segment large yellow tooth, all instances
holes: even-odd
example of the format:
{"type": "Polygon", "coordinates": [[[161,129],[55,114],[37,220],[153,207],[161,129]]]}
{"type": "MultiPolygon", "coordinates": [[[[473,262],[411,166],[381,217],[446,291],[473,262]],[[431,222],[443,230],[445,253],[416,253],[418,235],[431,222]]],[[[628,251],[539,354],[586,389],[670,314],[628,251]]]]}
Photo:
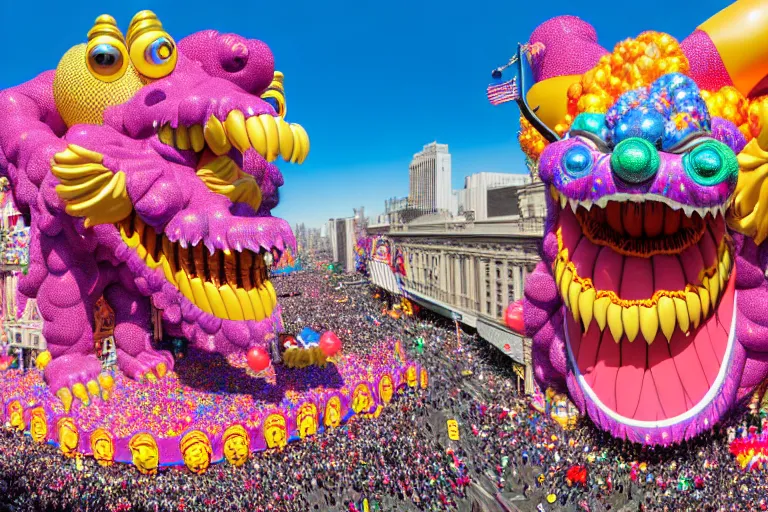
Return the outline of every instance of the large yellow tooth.
{"type": "Polygon", "coordinates": [[[690,291],[686,291],[686,297],[685,301],[689,317],[694,329],[698,327],[701,320],[701,303],[698,295],[694,292],[690,291]]]}
{"type": "Polygon", "coordinates": [[[160,129],[158,133],[158,137],[161,142],[166,145],[173,146],[174,140],[173,134],[173,130],[169,124],[164,124],[160,129]]]}
{"type": "Polygon", "coordinates": [[[273,311],[277,304],[277,301],[276,292],[270,280],[266,280],[265,285],[269,294],[271,301],[273,311]]]}
{"type": "Polygon", "coordinates": [[[559,257],[556,262],[555,269],[555,273],[556,283],[559,288],[562,279],[563,273],[566,267],[565,262],[559,257]]]}
{"type": "Polygon", "coordinates": [[[607,313],[608,308],[611,303],[610,297],[602,297],[596,299],[594,303],[594,309],[593,309],[595,320],[596,320],[601,331],[604,331],[606,325],[607,313]]]}
{"type": "Polygon", "coordinates": [[[622,308],[620,305],[611,303],[608,307],[607,312],[607,322],[612,336],[615,342],[618,344],[623,334],[622,315],[622,308]]]}
{"type": "Polygon", "coordinates": [[[720,283],[719,279],[717,275],[713,275],[708,282],[708,289],[710,296],[710,302],[713,312],[716,304],[719,297],[720,287],[720,283]]]}
{"type": "Polygon", "coordinates": [[[572,281],[568,290],[568,300],[574,320],[577,324],[580,322],[579,309],[579,296],[582,292],[582,288],[580,284],[574,281],[572,281]]]}
{"type": "Polygon", "coordinates": [[[196,124],[188,128],[188,134],[190,142],[192,148],[195,152],[199,152],[203,150],[205,146],[205,140],[202,125],[196,124]]]}
{"type": "Polygon", "coordinates": [[[228,319],[226,308],[218,289],[213,283],[206,281],[202,283],[213,314],[217,317],[224,319],[228,319]]]}
{"type": "Polygon", "coordinates": [[[134,249],[141,259],[144,260],[146,259],[147,253],[146,249],[143,245],[139,244],[134,249]]]}
{"type": "Polygon", "coordinates": [[[204,127],[204,137],[211,150],[218,156],[226,154],[231,149],[231,145],[228,139],[222,123],[215,116],[211,116],[206,123],[204,127]]]}
{"type": "Polygon", "coordinates": [[[668,342],[670,341],[675,329],[676,323],[676,314],[674,301],[669,297],[663,296],[659,298],[657,306],[658,313],[661,329],[668,342]]]}
{"type": "Polygon", "coordinates": [[[187,127],[180,123],[175,132],[175,144],[178,149],[185,150],[189,150],[191,146],[188,132],[187,127]]]}
{"type": "Polygon", "coordinates": [[[242,288],[235,288],[235,292],[241,307],[245,320],[255,320],[256,318],[252,303],[251,302],[247,292],[242,288]]]}
{"type": "Polygon", "coordinates": [[[276,160],[279,150],[279,136],[277,127],[274,116],[266,114],[258,116],[258,117],[261,122],[265,132],[267,145],[266,160],[269,162],[276,160]]]}
{"type": "Polygon", "coordinates": [[[560,291],[562,299],[566,307],[569,307],[568,296],[568,291],[573,277],[572,272],[568,269],[566,269],[560,284],[560,291]]]}
{"type": "Polygon", "coordinates": [[[258,288],[258,292],[262,303],[264,307],[265,316],[270,316],[274,310],[269,293],[265,285],[263,285],[258,288]]]}
{"type": "Polygon", "coordinates": [[[721,292],[724,290],[727,277],[727,272],[724,263],[721,261],[718,265],[718,271],[719,288],[721,292]]]}
{"type": "Polygon", "coordinates": [[[177,283],[178,288],[187,299],[196,304],[195,298],[192,290],[190,281],[187,275],[183,270],[178,270],[175,275],[175,279],[177,283]]]}
{"type": "Polygon", "coordinates": [[[228,115],[224,125],[228,138],[232,145],[242,153],[244,153],[250,146],[248,135],[245,124],[245,119],[243,113],[238,110],[233,110],[228,115]]]}
{"type": "Polygon", "coordinates": [[[698,295],[699,293],[700,298],[702,313],[702,320],[707,318],[708,316],[710,305],[709,280],[706,276],[702,280],[702,285],[697,287],[698,295]]]}
{"type": "Polygon", "coordinates": [[[622,308],[622,322],[625,334],[629,342],[633,342],[639,331],[639,306],[633,305],[626,308],[622,308]]]}
{"type": "Polygon", "coordinates": [[[227,313],[228,318],[232,320],[244,320],[244,315],[238,298],[236,294],[229,284],[224,284],[219,287],[219,292],[227,313]]]}
{"type": "Polygon", "coordinates": [[[161,253],[160,258],[160,262],[166,279],[173,284],[176,285],[176,281],[168,259],[165,255],[161,253]]]}
{"type": "Polygon", "coordinates": [[[256,288],[253,288],[247,292],[252,305],[257,322],[258,321],[262,320],[266,317],[265,310],[263,305],[259,294],[256,288]]]}
{"type": "Polygon", "coordinates": [[[290,159],[290,163],[298,163],[302,157],[304,151],[303,146],[303,142],[299,130],[292,124],[289,125],[293,135],[294,143],[293,150],[290,159]]]}
{"type": "Polygon", "coordinates": [[[207,313],[213,313],[213,309],[207,297],[205,288],[203,282],[200,278],[195,277],[188,280],[194,298],[194,302],[197,307],[207,313]]]}
{"type": "Polygon", "coordinates": [[[249,140],[253,148],[266,159],[267,153],[267,140],[264,128],[259,118],[254,116],[247,119],[246,122],[246,126],[249,140]]]}
{"type": "Polygon", "coordinates": [[[639,309],[639,313],[640,329],[646,341],[649,345],[653,342],[657,334],[659,325],[659,321],[657,309],[656,307],[651,307],[641,306],[639,309]]]}
{"type": "Polygon", "coordinates": [[[302,164],[308,155],[310,151],[310,141],[308,135],[306,131],[301,125],[294,123],[291,124],[291,129],[294,134],[294,141],[298,138],[301,144],[301,151],[297,152],[297,163],[302,164]]]}
{"type": "Polygon", "coordinates": [[[676,312],[677,321],[680,328],[682,332],[687,333],[690,327],[690,320],[687,305],[685,300],[681,298],[674,297],[673,300],[676,312]]]}
{"type": "Polygon", "coordinates": [[[727,248],[724,252],[722,259],[723,264],[727,274],[731,269],[731,259],[730,252],[727,248]]]}
{"type": "Polygon", "coordinates": [[[123,225],[121,225],[120,230],[122,239],[129,247],[134,248],[139,245],[141,240],[140,235],[136,229],[133,233],[129,238],[123,225]]]}
{"type": "Polygon", "coordinates": [[[585,333],[586,332],[593,317],[593,309],[595,300],[596,292],[594,288],[590,288],[583,291],[579,297],[578,306],[579,304],[579,311],[584,329],[585,333]]]}
{"type": "Polygon", "coordinates": [[[294,141],[293,133],[290,128],[290,127],[281,116],[277,120],[277,124],[279,139],[279,148],[281,157],[287,162],[289,162],[293,151],[294,141]]]}

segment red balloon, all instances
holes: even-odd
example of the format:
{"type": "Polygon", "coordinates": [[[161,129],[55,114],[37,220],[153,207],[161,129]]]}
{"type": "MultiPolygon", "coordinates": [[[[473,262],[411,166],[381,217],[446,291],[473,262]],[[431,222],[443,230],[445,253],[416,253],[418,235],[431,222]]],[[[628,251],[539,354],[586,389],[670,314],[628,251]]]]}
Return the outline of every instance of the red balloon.
{"type": "Polygon", "coordinates": [[[505,316],[505,321],[508,327],[519,334],[524,334],[525,330],[523,315],[523,309],[522,300],[511,303],[507,308],[505,316]]]}
{"type": "Polygon", "coordinates": [[[327,357],[331,357],[340,351],[342,347],[341,341],[334,332],[330,331],[325,331],[321,336],[319,343],[319,347],[327,357]]]}
{"type": "Polygon", "coordinates": [[[266,351],[262,349],[257,347],[252,347],[247,353],[247,361],[250,368],[257,373],[262,371],[266,369],[270,364],[270,359],[266,351]]]}

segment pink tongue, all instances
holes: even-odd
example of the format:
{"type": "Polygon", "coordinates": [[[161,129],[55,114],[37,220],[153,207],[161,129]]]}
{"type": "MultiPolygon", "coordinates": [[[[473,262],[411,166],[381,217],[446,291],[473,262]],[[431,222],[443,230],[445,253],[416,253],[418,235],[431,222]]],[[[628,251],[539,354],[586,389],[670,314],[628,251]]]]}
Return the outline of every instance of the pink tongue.
{"type": "Polygon", "coordinates": [[[725,355],[734,305],[735,270],[718,307],[717,314],[713,314],[696,330],[686,335],[677,328],[669,344],[660,330],[650,347],[640,335],[631,343],[624,337],[616,344],[608,328],[601,334],[595,321],[591,323],[587,332],[582,335],[580,326],[575,322],[570,314],[566,315],[569,341],[573,356],[586,383],[606,407],[627,418],[645,421],[654,421],[672,418],[685,413],[701,401],[715,382],[725,355]]]}

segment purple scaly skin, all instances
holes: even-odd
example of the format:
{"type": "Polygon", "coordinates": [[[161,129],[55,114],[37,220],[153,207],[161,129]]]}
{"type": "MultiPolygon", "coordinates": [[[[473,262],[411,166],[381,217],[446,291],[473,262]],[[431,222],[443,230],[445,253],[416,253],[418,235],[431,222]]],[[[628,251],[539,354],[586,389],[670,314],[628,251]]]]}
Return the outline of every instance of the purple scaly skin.
{"type": "Polygon", "coordinates": [[[56,71],[48,71],[26,83],[0,93],[0,171],[9,178],[16,206],[31,219],[30,265],[28,273],[20,279],[19,292],[37,299],[44,322],[43,333],[53,360],[45,367],[45,380],[69,410],[74,396],[87,405],[95,395],[106,399],[113,384],[93,352],[93,306],[102,294],[115,312],[115,339],[119,369],[132,378],[153,381],[174,368],[171,354],[152,348],[150,300],[161,311],[164,332],[187,338],[196,348],[223,354],[243,352],[253,347],[266,348],[268,335],[281,327],[281,313],[266,272],[272,255],[296,244],[288,223],[271,215],[284,177],[272,162],[279,154],[286,160],[301,163],[310,149],[306,133],[299,125],[288,125],[277,112],[285,113],[281,87],[275,89],[273,55],[262,41],[211,31],[196,33],[175,44],[150,11],[137,14],[124,40],[111,17],[101,16],[90,34],[89,46],[79,45],[66,54],[56,71]],[[104,60],[104,55],[121,58],[127,69],[116,81],[93,74],[94,65],[105,64],[104,75],[114,72],[114,60],[104,60]],[[133,28],[150,19],[150,30],[133,28]],[[78,196],[80,187],[88,188],[89,195],[78,196]],[[133,51],[133,47],[146,43],[147,50],[133,51]],[[103,184],[117,182],[108,192],[103,184]]]}
{"type": "Polygon", "coordinates": [[[637,94],[601,118],[593,115],[592,124],[575,121],[567,138],[547,146],[540,159],[540,177],[547,186],[547,215],[541,262],[527,280],[523,304],[526,335],[530,337],[536,382],[568,394],[575,405],[599,427],[621,438],[646,444],[668,444],[682,441],[709,429],[743,402],[768,375],[768,314],[764,306],[768,298],[765,270],[768,266],[768,249],[726,226],[725,218],[736,183],[737,171],[721,172],[746,147],[744,138],[732,123],[706,115],[694,84],[684,84],[681,104],[675,105],[675,89],[660,87],[672,106],[669,111],[637,94]],[[656,165],[646,174],[617,158],[617,140],[635,137],[655,141],[649,145],[635,144],[635,156],[646,148],[659,156],[656,165]],[[709,178],[695,180],[690,163],[697,151],[716,140],[721,156],[699,155],[699,170],[709,178]],[[682,126],[686,134],[675,134],[668,121],[682,111],[701,118],[682,126]]]}

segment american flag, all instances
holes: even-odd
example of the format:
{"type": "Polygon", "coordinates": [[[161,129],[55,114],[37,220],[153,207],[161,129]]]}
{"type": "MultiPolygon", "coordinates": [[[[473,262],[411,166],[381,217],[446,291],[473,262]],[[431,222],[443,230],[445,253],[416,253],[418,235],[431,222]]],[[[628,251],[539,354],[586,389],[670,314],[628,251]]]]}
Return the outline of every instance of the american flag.
{"type": "Polygon", "coordinates": [[[515,77],[509,81],[498,84],[492,84],[488,86],[487,91],[488,101],[495,106],[507,102],[517,100],[519,97],[519,92],[515,77]]]}

